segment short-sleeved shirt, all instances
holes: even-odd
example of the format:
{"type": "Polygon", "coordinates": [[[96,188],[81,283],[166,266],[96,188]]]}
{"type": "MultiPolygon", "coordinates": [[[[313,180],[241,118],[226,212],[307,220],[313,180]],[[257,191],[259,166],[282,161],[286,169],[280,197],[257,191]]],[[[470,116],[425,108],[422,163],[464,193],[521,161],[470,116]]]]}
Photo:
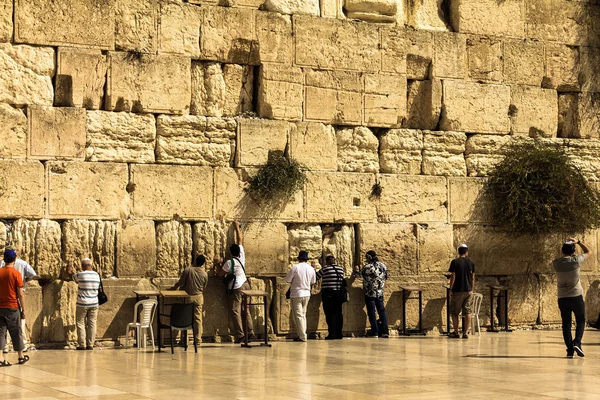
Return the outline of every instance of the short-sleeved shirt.
{"type": "Polygon", "coordinates": [[[455,274],[454,284],[452,288],[452,292],[470,292],[473,290],[472,285],[473,274],[475,273],[475,265],[473,261],[466,257],[459,257],[451,261],[450,267],[448,272],[455,274]]]}
{"type": "MultiPolygon", "coordinates": [[[[13,263],[13,268],[18,271],[21,275],[23,282],[35,278],[36,274],[35,270],[25,261],[21,259],[17,258],[14,264],[13,263]]],[[[5,266],[5,262],[2,260],[0,260],[0,268],[3,268],[5,266]]]]}
{"type": "Polygon", "coordinates": [[[558,298],[564,298],[575,297],[583,295],[583,288],[580,281],[580,271],[581,265],[585,262],[586,258],[585,254],[584,255],[564,257],[560,258],[553,261],[553,267],[557,275],[558,294],[558,298]]]}
{"type": "Polygon", "coordinates": [[[364,292],[366,297],[376,298],[383,297],[385,282],[388,278],[387,268],[386,265],[378,261],[364,265],[360,273],[361,278],[362,276],[364,292]]]}
{"type": "Polygon", "coordinates": [[[240,245],[240,253],[239,257],[236,257],[229,259],[223,264],[222,269],[225,272],[229,274],[231,271],[232,263],[232,259],[233,259],[234,272],[235,278],[235,286],[232,288],[233,280],[228,286],[229,289],[238,289],[246,282],[247,278],[245,272],[245,252],[243,246],[240,245]]]}
{"type": "Polygon", "coordinates": [[[291,284],[290,287],[290,298],[310,297],[311,293],[311,285],[316,283],[316,273],[313,267],[304,261],[293,266],[286,276],[286,281],[291,284]]]}
{"type": "Polygon", "coordinates": [[[175,286],[182,288],[189,296],[201,294],[207,286],[208,276],[206,272],[203,268],[197,267],[189,267],[184,270],[179,280],[175,286]]]}
{"type": "Polygon", "coordinates": [[[18,296],[18,290],[23,287],[23,283],[21,275],[18,271],[10,267],[0,268],[0,308],[13,309],[19,309],[18,296]]]}
{"type": "Polygon", "coordinates": [[[316,277],[321,280],[321,289],[341,290],[341,286],[343,281],[344,275],[344,270],[336,264],[326,265],[323,268],[316,272],[316,277]]]}
{"type": "Polygon", "coordinates": [[[82,307],[91,307],[98,306],[98,292],[100,284],[100,277],[97,272],[89,270],[90,271],[82,271],[72,275],[73,280],[78,283],[78,287],[77,306],[82,307]]]}

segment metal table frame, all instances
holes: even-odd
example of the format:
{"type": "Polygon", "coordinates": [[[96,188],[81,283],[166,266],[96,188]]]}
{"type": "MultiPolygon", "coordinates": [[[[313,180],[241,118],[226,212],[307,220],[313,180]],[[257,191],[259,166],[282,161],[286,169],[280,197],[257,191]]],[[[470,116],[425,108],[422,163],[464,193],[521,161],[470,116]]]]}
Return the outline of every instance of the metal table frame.
{"type": "Polygon", "coordinates": [[[259,347],[260,346],[272,347],[272,345],[268,343],[267,322],[267,298],[268,294],[266,292],[257,290],[240,290],[242,297],[241,312],[243,317],[243,321],[244,341],[241,345],[241,347],[249,348],[256,347],[249,344],[248,337],[248,327],[246,321],[246,316],[248,312],[248,306],[263,306],[264,312],[264,343],[260,343],[259,347]],[[256,303],[248,302],[248,299],[254,297],[263,297],[263,303],[256,303]]]}
{"type": "Polygon", "coordinates": [[[422,295],[423,289],[419,287],[413,286],[405,286],[401,287],[402,293],[402,329],[401,336],[409,336],[412,334],[425,335],[422,328],[422,295]],[[406,301],[412,299],[418,299],[419,303],[419,326],[418,330],[407,330],[406,325],[406,301]],[[418,292],[418,297],[411,297],[410,292],[418,292]]]}
{"type": "Polygon", "coordinates": [[[487,285],[490,289],[490,327],[487,332],[498,332],[502,331],[509,332],[513,331],[509,329],[508,316],[508,303],[509,299],[508,294],[509,288],[504,286],[498,285],[487,285]],[[498,290],[498,299],[505,298],[504,313],[505,320],[504,329],[496,329],[494,325],[494,317],[495,313],[494,308],[494,294],[495,290],[498,290]]]}

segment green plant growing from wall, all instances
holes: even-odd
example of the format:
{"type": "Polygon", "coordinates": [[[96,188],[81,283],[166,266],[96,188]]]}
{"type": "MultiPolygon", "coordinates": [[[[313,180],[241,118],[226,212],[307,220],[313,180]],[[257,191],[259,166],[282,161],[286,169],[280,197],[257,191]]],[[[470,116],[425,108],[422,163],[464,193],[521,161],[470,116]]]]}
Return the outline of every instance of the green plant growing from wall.
{"type": "Polygon", "coordinates": [[[570,160],[565,150],[561,146],[537,140],[528,143],[509,147],[505,157],[495,168],[489,176],[484,193],[491,215],[493,223],[517,234],[570,234],[581,233],[600,226],[600,198],[597,192],[591,187],[586,178],[570,160]]]}

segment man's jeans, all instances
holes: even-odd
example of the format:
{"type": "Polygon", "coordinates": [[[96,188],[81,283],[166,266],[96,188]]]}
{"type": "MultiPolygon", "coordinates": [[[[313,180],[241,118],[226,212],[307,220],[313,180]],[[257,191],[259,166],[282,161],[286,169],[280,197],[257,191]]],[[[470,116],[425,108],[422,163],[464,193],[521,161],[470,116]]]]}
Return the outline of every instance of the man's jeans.
{"type": "Polygon", "coordinates": [[[88,307],[76,306],[76,323],[78,339],[78,347],[93,347],[95,342],[96,328],[98,306],[88,307]]]}
{"type": "Polygon", "coordinates": [[[385,311],[384,300],[383,296],[379,297],[365,297],[365,301],[367,309],[368,316],[371,327],[371,332],[376,335],[389,334],[386,312],[385,311]],[[376,309],[379,316],[380,321],[382,329],[382,332],[379,332],[376,314],[376,309]]]}
{"type": "Polygon", "coordinates": [[[581,343],[585,327],[585,304],[582,295],[574,297],[562,298],[557,299],[562,319],[562,328],[564,341],[569,351],[572,351],[574,345],[581,346],[581,343]],[[572,324],[572,314],[575,314],[576,324],[576,330],[575,339],[572,339],[572,334],[571,330],[572,324]]]}

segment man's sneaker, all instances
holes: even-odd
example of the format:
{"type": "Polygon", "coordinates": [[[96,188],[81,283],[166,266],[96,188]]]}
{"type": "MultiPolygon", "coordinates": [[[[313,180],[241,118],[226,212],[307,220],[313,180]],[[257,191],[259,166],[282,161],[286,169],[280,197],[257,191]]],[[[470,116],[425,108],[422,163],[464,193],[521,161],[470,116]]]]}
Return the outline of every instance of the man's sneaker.
{"type": "Polygon", "coordinates": [[[325,337],[325,340],[334,340],[337,338],[334,336],[329,335],[325,337]]]}
{"type": "Polygon", "coordinates": [[[456,332],[453,332],[448,335],[448,338],[460,338],[460,334],[456,332]]]}
{"type": "Polygon", "coordinates": [[[573,345],[573,349],[578,356],[580,357],[584,357],[585,355],[582,349],[581,350],[581,345],[573,345]]]}
{"type": "Polygon", "coordinates": [[[249,342],[257,340],[256,339],[256,337],[254,333],[252,333],[248,335],[248,340],[249,342]]]}
{"type": "Polygon", "coordinates": [[[306,340],[303,340],[298,337],[297,337],[292,340],[295,342],[306,342],[306,340]]]}
{"type": "Polygon", "coordinates": [[[379,336],[379,337],[384,338],[389,338],[389,334],[388,333],[384,333],[380,335],[379,336]]]}
{"type": "Polygon", "coordinates": [[[244,342],[244,337],[242,336],[243,337],[236,338],[234,342],[234,344],[239,344],[243,342],[244,342]]]}
{"type": "Polygon", "coordinates": [[[566,357],[569,358],[574,358],[574,351],[572,350],[567,349],[567,353],[566,357]]]}
{"type": "Polygon", "coordinates": [[[462,339],[468,339],[469,337],[467,333],[463,333],[462,335],[462,339]]]}
{"type": "Polygon", "coordinates": [[[377,337],[379,336],[378,333],[372,332],[374,331],[369,330],[368,332],[367,330],[366,337],[377,337]]]}

